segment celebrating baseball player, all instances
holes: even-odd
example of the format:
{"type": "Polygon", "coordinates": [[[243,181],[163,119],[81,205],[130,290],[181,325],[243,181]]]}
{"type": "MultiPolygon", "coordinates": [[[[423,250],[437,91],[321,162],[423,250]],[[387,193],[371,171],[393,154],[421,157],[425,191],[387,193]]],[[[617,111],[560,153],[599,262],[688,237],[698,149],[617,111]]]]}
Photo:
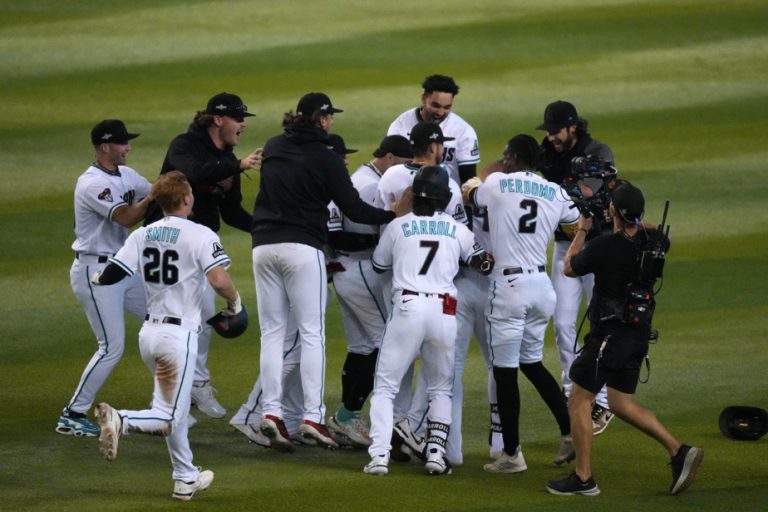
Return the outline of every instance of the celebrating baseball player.
{"type": "MultiPolygon", "coordinates": [[[[218,233],[221,221],[244,232],[250,232],[251,216],[241,205],[242,197],[240,183],[241,172],[260,167],[262,150],[258,148],[240,160],[235,155],[233,149],[239,142],[241,134],[246,128],[246,118],[255,115],[250,113],[239,96],[224,92],[210,98],[205,110],[197,112],[186,133],[180,134],[171,141],[161,169],[161,175],[174,169],[184,173],[192,187],[195,198],[191,219],[218,233]]],[[[215,397],[207,362],[212,331],[211,326],[204,324],[198,339],[198,352],[192,392],[192,402],[202,412],[212,418],[224,418],[226,410],[215,397]]],[[[208,286],[204,292],[202,318],[212,317],[215,311],[215,294],[208,286]]],[[[158,207],[150,207],[145,225],[158,220],[162,215],[158,207]]]]}
{"type": "MultiPolygon", "coordinates": [[[[329,243],[335,254],[335,262],[339,271],[333,273],[332,278],[341,310],[344,329],[348,344],[348,352],[342,371],[342,402],[327,422],[330,431],[357,446],[366,447],[370,445],[369,428],[362,416],[363,404],[373,389],[374,371],[387,316],[382,284],[384,278],[373,270],[370,258],[379,239],[379,227],[355,223],[342,214],[333,201],[329,206],[329,243]]],[[[409,162],[414,155],[408,139],[398,135],[392,135],[384,138],[373,154],[374,159],[360,166],[350,177],[362,200],[370,204],[374,203],[378,183],[391,166],[409,162]]],[[[334,150],[346,150],[343,140],[335,145],[334,150]]]]}
{"type": "Polygon", "coordinates": [[[325,408],[323,397],[325,378],[325,312],[327,296],[327,279],[323,247],[327,240],[328,204],[332,199],[352,221],[376,225],[387,223],[396,216],[392,213],[375,208],[361,200],[340,157],[328,148],[328,134],[333,126],[334,114],[340,112],[325,93],[311,92],[300,98],[295,114],[289,111],[283,119],[284,133],[270,139],[265,146],[263,163],[260,175],[260,190],[255,202],[252,229],[253,265],[261,333],[260,375],[263,389],[263,414],[261,429],[277,450],[292,445],[282,418],[283,349],[289,314],[295,315],[301,342],[300,370],[304,397],[304,420],[299,428],[302,436],[314,438],[318,444],[332,448],[338,446],[324,426],[325,408]]]}
{"type": "Polygon", "coordinates": [[[74,394],[63,410],[55,430],[61,434],[77,436],[99,436],[99,427],[87,419],[86,413],[92,405],[96,395],[123,354],[125,337],[124,309],[142,319],[147,310],[140,276],[135,276],[109,288],[94,288],[90,282],[90,275],[105,266],[109,257],[118,251],[128,237],[128,229],[143,218],[150,200],[150,183],[133,169],[125,165],[127,154],[133,149],[129,141],[139,136],[128,132],[124,122],[110,118],[99,123],[90,131],[96,159],[78,179],[74,194],[75,230],[76,239],[72,246],[75,256],[70,272],[72,290],[82,306],[98,344],[98,348],[84,370],[74,394]]]}
{"type": "MultiPolygon", "coordinates": [[[[543,176],[548,180],[561,185],[566,177],[571,175],[572,158],[580,156],[594,156],[613,164],[614,158],[610,148],[605,144],[592,138],[588,132],[588,121],[580,117],[572,104],[565,101],[556,101],[546,106],[544,120],[536,129],[546,131],[547,135],[541,143],[539,169],[543,176]]],[[[551,277],[557,300],[554,316],[554,329],[562,373],[562,384],[566,396],[570,396],[571,384],[568,374],[571,365],[576,356],[574,349],[577,332],[576,328],[577,318],[583,295],[590,301],[594,284],[594,274],[589,274],[573,278],[566,276],[563,271],[563,260],[571,240],[561,229],[555,233],[554,251],[552,260],[551,277]]],[[[598,435],[604,431],[613,417],[607,403],[606,388],[597,394],[592,413],[594,434],[598,435]]],[[[589,238],[593,238],[600,233],[596,228],[589,238]]]]}
{"type": "Polygon", "coordinates": [[[147,305],[147,314],[139,335],[140,352],[145,363],[154,375],[154,390],[150,410],[117,410],[104,402],[96,407],[95,414],[101,428],[99,447],[102,454],[109,462],[116,459],[120,437],[132,431],[165,436],[173,468],[174,498],[185,501],[191,499],[196,491],[207,489],[215,477],[211,470],[202,471],[193,465],[187,434],[192,382],[197,348],[197,337],[201,330],[201,313],[205,287],[209,286],[228,303],[222,314],[226,317],[245,317],[238,293],[226,270],[230,261],[217,235],[208,228],[187,219],[193,210],[194,197],[192,189],[182,173],[175,171],[161,175],[153,187],[153,196],[165,215],[163,219],[133,232],[107,266],[93,275],[91,280],[94,285],[111,285],[138,273],[144,276],[147,305]]]}
{"type": "Polygon", "coordinates": [[[456,290],[453,283],[460,259],[475,269],[490,273],[494,260],[476,243],[471,231],[463,224],[444,212],[451,196],[447,169],[442,166],[425,166],[415,175],[413,183],[413,212],[390,223],[385,229],[372,258],[374,269],[380,272],[393,269],[393,307],[380,350],[371,405],[371,445],[368,450],[372,460],[363,468],[366,474],[383,475],[388,473],[393,423],[393,402],[405,374],[419,353],[423,360],[422,372],[425,376],[430,403],[425,450],[425,470],[432,475],[451,474],[451,467],[445,456],[445,447],[451,424],[451,393],[453,382],[456,329],[456,290]]]}
{"type": "Polygon", "coordinates": [[[392,122],[388,130],[388,135],[399,135],[410,137],[411,130],[420,122],[438,124],[447,137],[445,147],[439,163],[446,165],[450,172],[450,176],[456,183],[461,184],[476,175],[476,166],[480,159],[478,139],[474,129],[462,118],[452,110],[455,96],[459,94],[459,88],[452,77],[441,75],[432,75],[427,77],[422,84],[421,106],[405,111],[392,122]]]}
{"type": "Polygon", "coordinates": [[[491,277],[488,309],[488,341],[496,386],[504,449],[500,457],[483,467],[486,471],[496,473],[513,473],[525,471],[527,467],[519,442],[520,401],[517,375],[519,368],[532,383],[555,417],[560,429],[561,445],[554,462],[561,463],[574,457],[566,402],[556,381],[542,363],[545,329],[555,307],[556,296],[546,272],[547,246],[558,224],[568,226],[573,231],[579,215],[563,189],[534,173],[538,146],[533,136],[517,135],[508,141],[504,154],[506,172],[494,172],[478,187],[479,180],[465,184],[466,197],[478,206],[487,208],[490,225],[490,249],[496,260],[495,270],[491,277]]]}

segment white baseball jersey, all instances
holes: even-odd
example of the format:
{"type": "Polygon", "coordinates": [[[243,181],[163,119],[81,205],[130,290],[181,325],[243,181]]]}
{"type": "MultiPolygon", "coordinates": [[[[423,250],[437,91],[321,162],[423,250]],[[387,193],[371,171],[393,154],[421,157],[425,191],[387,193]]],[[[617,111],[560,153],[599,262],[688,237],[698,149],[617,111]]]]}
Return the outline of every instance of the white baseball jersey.
{"type": "MultiPolygon", "coordinates": [[[[477,136],[474,130],[462,117],[451,111],[439,125],[444,135],[448,137],[452,137],[456,140],[444,142],[444,153],[441,163],[447,166],[450,171],[449,175],[455,182],[460,183],[458,168],[460,165],[477,164],[480,160],[480,154],[477,136]]],[[[419,107],[404,112],[393,121],[388,130],[387,135],[401,135],[409,139],[411,129],[422,120],[419,114],[419,107]]]]}
{"type": "MultiPolygon", "coordinates": [[[[377,188],[382,175],[380,171],[372,164],[369,162],[360,166],[351,176],[351,180],[353,185],[358,192],[362,200],[369,204],[374,204],[377,188]]],[[[328,231],[341,231],[364,234],[376,235],[379,231],[379,226],[356,223],[346,218],[334,202],[328,204],[329,212],[328,231]]]]}
{"type": "Polygon", "coordinates": [[[76,239],[71,247],[77,253],[112,255],[118,251],[128,237],[128,228],[112,221],[112,215],[118,207],[130,205],[148,195],[152,185],[133,169],[126,166],[118,166],[118,172],[114,174],[108,172],[94,163],[78,178],[74,196],[75,226],[76,239]]]}
{"type": "Polygon", "coordinates": [[[207,227],[177,216],[168,216],[150,225],[137,229],[128,238],[124,246],[111,260],[131,275],[140,269],[144,276],[147,301],[147,312],[152,315],[174,316],[192,323],[200,323],[203,290],[206,286],[206,273],[218,265],[229,266],[230,261],[217,235],[207,227]]]}
{"type": "MultiPolygon", "coordinates": [[[[420,165],[414,165],[409,163],[392,166],[384,174],[379,182],[373,205],[386,210],[391,210],[390,202],[394,197],[395,201],[401,197],[406,188],[412,186],[415,174],[420,169],[420,165]]],[[[454,179],[449,179],[449,185],[452,195],[445,212],[449,214],[456,220],[466,225],[468,221],[467,215],[463,205],[460,187],[454,179]]]]}
{"type": "Polygon", "coordinates": [[[396,219],[388,224],[372,257],[374,267],[385,270],[393,269],[393,290],[409,290],[427,293],[445,293],[456,294],[453,278],[457,274],[459,260],[467,261],[473,256],[483,252],[483,248],[476,244],[474,236],[468,228],[449,215],[437,211],[433,216],[420,216],[410,213],[396,219]]]}
{"type": "Polygon", "coordinates": [[[474,194],[474,201],[478,207],[487,207],[490,225],[490,250],[496,262],[496,268],[515,267],[534,267],[546,265],[547,259],[547,246],[558,224],[572,224],[578,221],[579,213],[568,196],[561,187],[532,172],[522,172],[510,173],[497,172],[490,175],[474,194]]]}

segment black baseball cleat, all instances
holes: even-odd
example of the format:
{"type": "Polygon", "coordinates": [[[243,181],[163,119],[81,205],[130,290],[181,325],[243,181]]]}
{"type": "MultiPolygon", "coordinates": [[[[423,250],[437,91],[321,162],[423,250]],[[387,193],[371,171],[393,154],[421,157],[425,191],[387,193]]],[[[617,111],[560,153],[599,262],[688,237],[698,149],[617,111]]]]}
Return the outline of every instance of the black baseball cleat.
{"type": "Polygon", "coordinates": [[[569,476],[561,480],[552,480],[547,483],[546,488],[549,493],[557,495],[573,495],[596,496],[600,494],[600,490],[592,476],[585,481],[581,480],[574,470],[569,476]]]}
{"type": "Polygon", "coordinates": [[[670,486],[669,493],[673,495],[679,494],[688,488],[693,482],[697,470],[703,459],[703,449],[694,447],[683,444],[680,448],[675,456],[671,457],[670,464],[672,471],[672,482],[670,486]]]}

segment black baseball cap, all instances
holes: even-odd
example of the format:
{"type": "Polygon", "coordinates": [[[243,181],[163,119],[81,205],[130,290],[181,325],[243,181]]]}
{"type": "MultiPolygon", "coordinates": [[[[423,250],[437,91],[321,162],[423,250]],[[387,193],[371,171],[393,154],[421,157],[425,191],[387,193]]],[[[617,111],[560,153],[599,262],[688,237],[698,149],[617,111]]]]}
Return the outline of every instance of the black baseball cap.
{"type": "Polygon", "coordinates": [[[344,140],[340,135],[336,134],[329,134],[328,139],[328,148],[343,157],[348,154],[354,153],[358,152],[358,149],[347,148],[344,140]]]}
{"type": "Polygon", "coordinates": [[[432,143],[441,143],[448,141],[455,140],[455,138],[444,136],[442,130],[439,125],[427,122],[420,122],[412,128],[409,136],[411,145],[417,147],[425,147],[432,143]]]}
{"type": "Polygon", "coordinates": [[[321,92],[311,92],[306,94],[299,100],[296,111],[297,115],[311,117],[315,112],[319,112],[323,115],[329,115],[343,112],[343,110],[333,107],[331,100],[327,95],[321,92]]]}
{"type": "Polygon", "coordinates": [[[113,119],[108,119],[100,122],[91,130],[91,141],[94,146],[103,143],[127,144],[130,140],[140,136],[136,133],[129,133],[125,125],[121,120],[113,119]]]}
{"type": "Polygon", "coordinates": [[[642,192],[636,187],[627,181],[625,181],[613,190],[611,194],[614,208],[624,221],[634,224],[638,224],[642,218],[644,213],[644,198],[642,192]]]}
{"type": "Polygon", "coordinates": [[[551,103],[546,108],[544,114],[544,122],[535,128],[538,130],[545,130],[549,132],[556,132],[565,127],[575,124],[579,119],[578,114],[574,105],[566,101],[559,100],[551,103]]]}
{"type": "Polygon", "coordinates": [[[728,406],[721,413],[718,420],[720,429],[723,435],[731,439],[757,441],[768,432],[768,411],[757,407],[741,406],[728,406]]]}
{"type": "Polygon", "coordinates": [[[222,92],[212,97],[208,102],[205,113],[211,115],[228,116],[236,119],[240,119],[255,115],[247,111],[247,107],[243,102],[239,96],[230,93],[222,92]]]}
{"type": "Polygon", "coordinates": [[[394,156],[402,158],[413,158],[413,150],[408,139],[400,135],[389,135],[382,140],[378,148],[373,152],[373,156],[379,158],[383,157],[388,153],[392,153],[394,156]]]}

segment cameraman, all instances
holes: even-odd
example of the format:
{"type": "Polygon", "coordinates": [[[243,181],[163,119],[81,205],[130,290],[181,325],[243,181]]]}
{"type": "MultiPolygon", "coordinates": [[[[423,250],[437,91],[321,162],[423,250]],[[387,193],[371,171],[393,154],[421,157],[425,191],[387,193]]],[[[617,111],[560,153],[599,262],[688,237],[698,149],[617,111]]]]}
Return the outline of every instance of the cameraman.
{"type": "MultiPolygon", "coordinates": [[[[611,149],[605,144],[591,137],[588,131],[588,121],[579,116],[573,104],[560,100],[548,104],[544,113],[544,122],[536,128],[548,132],[539,148],[539,170],[546,179],[562,186],[566,178],[572,175],[572,158],[589,156],[599,158],[611,165],[615,164],[611,149]]],[[[594,282],[594,276],[590,274],[574,279],[566,277],[563,271],[563,259],[570,244],[570,238],[559,228],[556,234],[552,260],[551,279],[557,298],[554,320],[555,337],[562,371],[562,383],[565,395],[570,396],[571,382],[568,376],[569,369],[576,356],[573,349],[577,333],[576,324],[583,293],[589,303],[594,282]]],[[[604,431],[613,416],[607,405],[605,389],[597,394],[592,412],[594,436],[604,431]]],[[[604,184],[599,180],[588,178],[582,182],[593,190],[582,189],[585,199],[604,184]]],[[[593,226],[589,239],[600,233],[600,226],[593,226]]]]}
{"type": "Polygon", "coordinates": [[[586,235],[592,226],[592,220],[580,217],[576,235],[565,256],[564,263],[565,274],[574,277],[594,272],[595,286],[589,309],[591,328],[582,351],[571,367],[570,374],[573,384],[569,402],[569,412],[576,459],[575,471],[563,480],[547,482],[547,490],[553,494],[570,495],[597,495],[600,491],[592,476],[590,456],[593,435],[590,414],[592,400],[603,385],[607,385],[609,406],[616,415],[662,444],[670,454],[673,478],[669,493],[678,494],[690,486],[703,456],[703,450],[680,443],[661,423],[652,412],[635,403],[634,396],[642,363],[648,350],[652,310],[652,299],[645,318],[627,317],[628,289],[646,289],[651,297],[653,285],[660,272],[650,273],[639,264],[641,253],[654,247],[664,254],[669,247],[669,240],[664,234],[640,224],[644,208],[644,199],[641,191],[626,181],[613,190],[609,211],[613,226],[613,233],[600,236],[585,245],[586,235]]]}

